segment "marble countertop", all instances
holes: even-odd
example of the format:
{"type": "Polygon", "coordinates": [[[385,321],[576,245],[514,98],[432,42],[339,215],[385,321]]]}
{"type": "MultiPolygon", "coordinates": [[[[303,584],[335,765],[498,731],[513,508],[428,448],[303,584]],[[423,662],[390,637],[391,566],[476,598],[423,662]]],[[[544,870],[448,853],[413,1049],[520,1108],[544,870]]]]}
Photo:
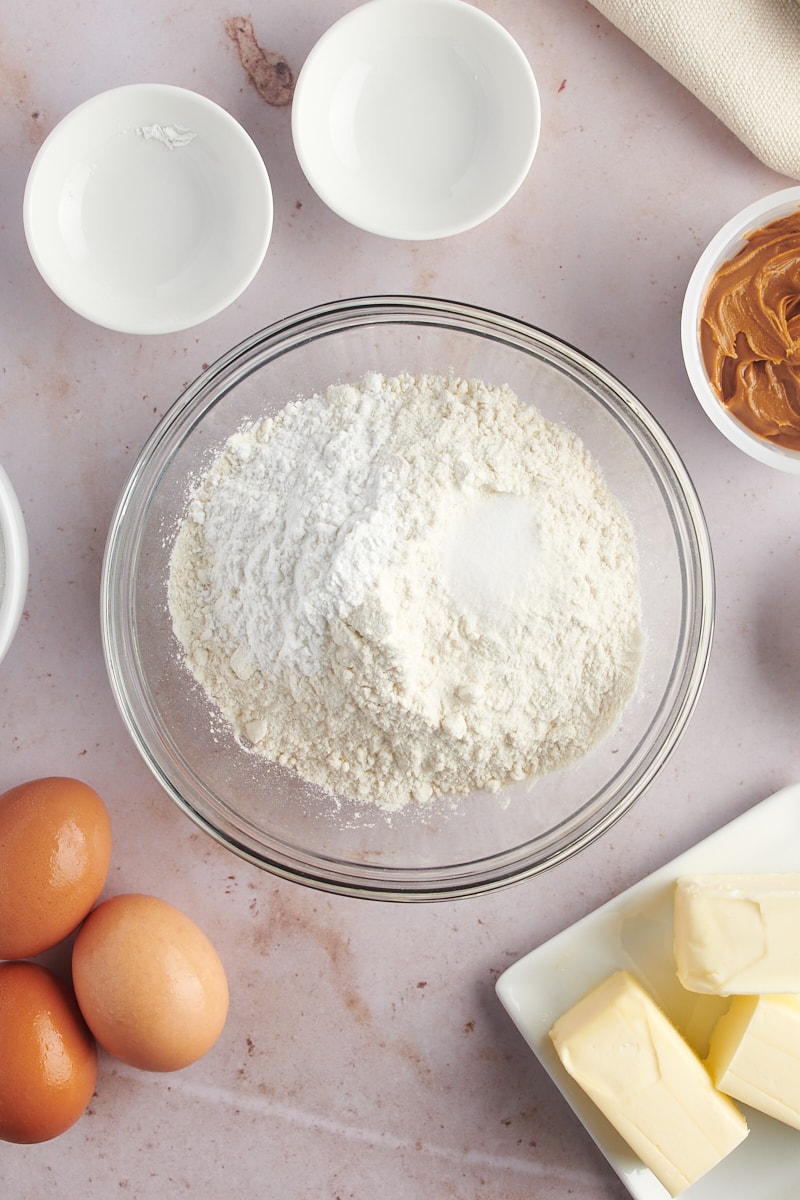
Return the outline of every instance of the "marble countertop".
{"type": "Polygon", "coordinates": [[[0,128],[5,157],[0,178],[0,457],[24,509],[30,545],[30,586],[20,631],[0,668],[0,790],[45,774],[73,774],[97,787],[111,811],[116,843],[106,891],[153,891],[190,913],[219,946],[231,980],[231,1011],[222,1038],[206,1058],[175,1076],[139,1074],[102,1055],[96,1093],[85,1117],[64,1136],[44,1145],[1,1149],[3,1194],[21,1200],[189,1195],[405,1200],[411,1197],[618,1200],[627,1193],[527,1049],[494,995],[496,977],[517,958],[779,788],[800,778],[798,599],[800,595],[800,493],[797,480],[752,462],[728,444],[699,409],[685,377],[679,343],[679,307],[692,266],[706,241],[729,216],[762,194],[793,183],[764,167],[697,101],[582,0],[479,0],[516,37],[534,66],[543,102],[543,135],[530,177],[504,210],[477,230],[435,243],[394,243],[352,229],[322,205],[304,180],[293,151],[286,97],[258,67],[277,54],[296,73],[313,43],[353,0],[261,4],[246,12],[222,0],[144,0],[129,6],[77,0],[66,17],[54,0],[0,1],[0,128]],[[547,329],[598,360],[637,394],[665,428],[687,464],[703,503],[714,547],[718,586],[717,628],[708,679],[690,726],[659,778],[620,823],[572,862],[486,898],[411,907],[338,898],[273,878],[230,855],[181,816],[141,761],[114,707],[102,657],[98,610],[101,558],[113,505],[152,425],[205,366],[248,334],[299,309],[350,295],[393,292],[440,296],[494,308],[547,329]],[[24,244],[20,210],[25,179],[37,147],[56,122],[82,100],[113,85],[144,80],[174,83],[202,92],[229,110],[252,133],[270,172],[277,207],[267,262],[240,301],[190,332],[147,339],[108,332],[66,310],[40,279],[24,244]]]}

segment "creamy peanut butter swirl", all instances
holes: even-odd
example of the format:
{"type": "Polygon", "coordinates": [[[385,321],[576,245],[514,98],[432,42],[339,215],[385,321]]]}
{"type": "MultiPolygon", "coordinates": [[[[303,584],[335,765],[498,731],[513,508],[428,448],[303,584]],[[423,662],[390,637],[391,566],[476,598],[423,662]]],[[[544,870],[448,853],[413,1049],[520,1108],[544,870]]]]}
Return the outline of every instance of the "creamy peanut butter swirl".
{"type": "Polygon", "coordinates": [[[776,220],[748,235],[745,246],[718,270],[707,291],[700,322],[701,349],[708,376],[720,400],[741,423],[760,436],[785,447],[800,450],[800,211],[776,220]]]}

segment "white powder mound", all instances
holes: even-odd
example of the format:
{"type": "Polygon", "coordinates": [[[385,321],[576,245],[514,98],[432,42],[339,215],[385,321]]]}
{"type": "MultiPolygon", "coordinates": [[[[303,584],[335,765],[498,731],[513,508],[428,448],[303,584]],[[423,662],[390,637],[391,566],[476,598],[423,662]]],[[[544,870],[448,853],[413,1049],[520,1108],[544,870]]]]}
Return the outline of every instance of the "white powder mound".
{"type": "Polygon", "coordinates": [[[234,433],[193,494],[173,548],[169,584],[169,610],[190,669],[243,743],[329,790],[391,810],[442,795],[462,795],[550,772],[585,754],[614,723],[635,688],[642,642],[636,547],[630,523],[580,440],[519,400],[510,389],[467,380],[369,374],[357,385],[337,385],[234,433]]]}

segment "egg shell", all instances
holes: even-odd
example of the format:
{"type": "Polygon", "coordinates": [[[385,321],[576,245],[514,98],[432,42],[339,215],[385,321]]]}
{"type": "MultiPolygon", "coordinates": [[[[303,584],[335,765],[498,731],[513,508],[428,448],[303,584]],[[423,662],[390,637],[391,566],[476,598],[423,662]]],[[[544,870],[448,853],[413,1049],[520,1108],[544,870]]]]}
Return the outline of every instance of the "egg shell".
{"type": "Polygon", "coordinates": [[[73,948],[72,965],[74,989],[84,1018],[100,1045],[118,1059],[140,1069],[162,1072],[178,1070],[201,1058],[216,1042],[224,1026],[228,1010],[229,994],[225,970],[213,945],[196,924],[179,909],[156,897],[136,893],[113,896],[91,911],[77,935],[73,948]]]}
{"type": "Polygon", "coordinates": [[[71,988],[47,969],[36,963],[12,961],[0,963],[0,1139],[17,1143],[36,1143],[51,1139],[63,1133],[77,1121],[86,1108],[94,1091],[97,1075],[97,1052],[95,1043],[81,1016],[71,988]]]}
{"type": "Polygon", "coordinates": [[[21,784],[0,795],[0,959],[19,959],[33,957],[49,949],[71,934],[96,902],[104,886],[110,861],[112,836],[109,814],[98,793],[85,783],[70,778],[53,776],[21,784]]]}

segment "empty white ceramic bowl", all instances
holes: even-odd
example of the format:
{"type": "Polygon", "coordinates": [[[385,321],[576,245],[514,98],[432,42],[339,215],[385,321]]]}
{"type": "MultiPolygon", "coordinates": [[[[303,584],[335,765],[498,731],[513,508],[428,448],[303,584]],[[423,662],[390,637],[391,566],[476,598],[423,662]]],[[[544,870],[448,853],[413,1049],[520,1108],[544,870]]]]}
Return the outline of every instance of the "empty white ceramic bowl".
{"type": "Polygon", "coordinates": [[[271,186],[263,160],[249,135],[228,112],[207,98],[182,88],[159,84],[133,84],[99,94],[73,110],[50,133],[36,155],[27,181],[23,209],[25,235],[36,266],[56,295],[82,316],[110,329],[135,334],[169,333],[191,327],[221,312],[245,290],[261,266],[271,237],[273,210],[271,186]]]}
{"type": "Polygon", "coordinates": [[[744,245],[748,234],[800,208],[800,186],[794,186],[771,194],[749,205],[728,221],[712,239],[700,257],[689,281],[683,305],[681,327],[682,348],[686,369],[695,394],[707,415],[732,444],[759,462],[783,471],[800,475],[800,452],[777,445],[753,432],[740,422],[722,403],[711,385],[704,365],[700,342],[700,318],[707,289],[712,278],[723,264],[734,257],[744,245]]]}
{"type": "Polygon", "coordinates": [[[515,193],[527,175],[538,144],[541,114],[537,84],[525,55],[510,34],[488,14],[460,0],[371,0],[336,22],[313,47],[298,76],[292,107],[292,132],[298,160],[312,188],[332,210],[358,228],[391,238],[417,240],[439,238],[465,231],[496,213],[515,193]]]}
{"type": "Polygon", "coordinates": [[[22,613],[27,590],[28,572],[28,549],[24,519],[16,494],[4,469],[0,465],[0,662],[4,658],[17,630],[22,613]]]}

